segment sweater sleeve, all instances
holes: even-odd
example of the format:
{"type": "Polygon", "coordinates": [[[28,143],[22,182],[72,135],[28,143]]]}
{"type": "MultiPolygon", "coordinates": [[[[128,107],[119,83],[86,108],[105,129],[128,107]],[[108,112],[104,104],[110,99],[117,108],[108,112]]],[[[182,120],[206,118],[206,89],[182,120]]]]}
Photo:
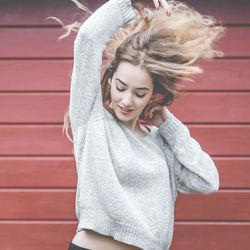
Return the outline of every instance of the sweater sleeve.
{"type": "Polygon", "coordinates": [[[178,119],[171,113],[170,114],[169,118],[160,126],[158,130],[160,134],[168,144],[174,156],[174,171],[176,186],[178,191],[185,194],[192,193],[202,193],[207,194],[212,193],[218,191],[219,187],[219,175],[216,167],[211,157],[205,152],[201,148],[200,144],[193,138],[190,135],[189,129],[178,119]]]}
{"type": "Polygon", "coordinates": [[[102,55],[107,43],[115,32],[122,26],[137,16],[133,8],[132,8],[130,0],[110,0],[100,7],[81,25],[74,42],[74,58],[72,75],[71,80],[70,94],[69,113],[72,131],[75,135],[79,127],[84,128],[92,114],[97,119],[103,115],[103,109],[100,79],[101,73],[102,55]]]}

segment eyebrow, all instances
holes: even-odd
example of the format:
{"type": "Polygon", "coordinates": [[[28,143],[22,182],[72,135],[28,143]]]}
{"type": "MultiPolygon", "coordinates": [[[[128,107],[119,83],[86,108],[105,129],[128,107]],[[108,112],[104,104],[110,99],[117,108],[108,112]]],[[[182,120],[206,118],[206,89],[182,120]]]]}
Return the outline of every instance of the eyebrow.
{"type": "MultiPolygon", "coordinates": [[[[127,84],[122,81],[118,78],[115,79],[117,80],[126,86],[129,86],[127,84]]],[[[146,90],[151,90],[149,88],[143,87],[141,88],[137,88],[135,89],[146,90]]]]}

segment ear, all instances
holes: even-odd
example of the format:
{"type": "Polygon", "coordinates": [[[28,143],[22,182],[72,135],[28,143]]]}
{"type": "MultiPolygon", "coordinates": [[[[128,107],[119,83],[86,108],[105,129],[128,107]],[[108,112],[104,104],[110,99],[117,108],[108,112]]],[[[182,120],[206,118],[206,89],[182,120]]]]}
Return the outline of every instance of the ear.
{"type": "Polygon", "coordinates": [[[111,86],[111,78],[108,78],[108,85],[111,86]]]}
{"type": "Polygon", "coordinates": [[[153,94],[150,99],[151,100],[155,98],[156,94],[153,94]]]}

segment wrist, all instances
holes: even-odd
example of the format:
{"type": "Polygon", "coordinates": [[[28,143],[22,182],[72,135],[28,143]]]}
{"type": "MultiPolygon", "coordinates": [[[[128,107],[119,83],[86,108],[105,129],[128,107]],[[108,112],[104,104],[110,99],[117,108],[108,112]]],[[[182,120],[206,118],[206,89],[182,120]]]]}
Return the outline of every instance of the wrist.
{"type": "Polygon", "coordinates": [[[166,107],[165,105],[163,108],[163,118],[165,122],[171,115],[171,113],[166,107]]]}

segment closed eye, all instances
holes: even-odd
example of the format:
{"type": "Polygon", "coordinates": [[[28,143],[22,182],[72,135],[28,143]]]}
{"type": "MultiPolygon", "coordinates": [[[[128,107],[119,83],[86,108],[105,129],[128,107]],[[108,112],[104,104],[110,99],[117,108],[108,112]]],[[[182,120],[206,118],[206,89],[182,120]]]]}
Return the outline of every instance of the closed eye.
{"type": "MultiPolygon", "coordinates": [[[[116,86],[116,89],[121,92],[125,90],[126,89],[121,89],[116,86]]],[[[142,95],[136,94],[139,98],[143,98],[145,95],[146,94],[142,95]]]]}

